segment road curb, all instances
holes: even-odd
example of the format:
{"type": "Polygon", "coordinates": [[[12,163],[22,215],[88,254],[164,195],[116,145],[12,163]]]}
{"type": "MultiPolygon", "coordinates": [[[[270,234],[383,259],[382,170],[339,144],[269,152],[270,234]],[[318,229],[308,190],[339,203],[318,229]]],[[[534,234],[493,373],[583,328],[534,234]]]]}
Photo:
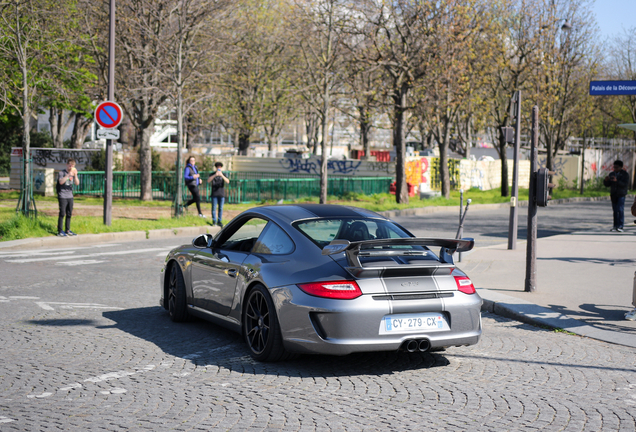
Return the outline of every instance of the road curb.
{"type": "Polygon", "coordinates": [[[94,234],[84,234],[71,237],[59,237],[55,236],[49,237],[33,238],[0,242],[0,250],[16,250],[40,248],[51,248],[71,246],[78,246],[88,244],[114,242],[119,242],[138,241],[148,239],[152,240],[183,236],[190,236],[194,237],[200,234],[218,232],[219,227],[211,226],[200,226],[196,227],[184,227],[143,231],[136,231],[118,232],[94,234]]]}
{"type": "Polygon", "coordinates": [[[478,292],[483,300],[481,311],[493,313],[497,315],[532,325],[564,330],[577,335],[591,338],[610,343],[636,348],[636,334],[630,334],[597,328],[584,322],[552,310],[527,301],[486,289],[478,288],[478,292]]]}

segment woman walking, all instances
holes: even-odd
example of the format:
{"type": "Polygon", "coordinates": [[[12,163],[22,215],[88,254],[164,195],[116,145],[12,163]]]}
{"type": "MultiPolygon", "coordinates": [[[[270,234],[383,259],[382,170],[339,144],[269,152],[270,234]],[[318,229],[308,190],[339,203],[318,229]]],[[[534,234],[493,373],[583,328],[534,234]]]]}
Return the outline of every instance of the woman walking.
{"type": "Polygon", "coordinates": [[[195,157],[193,156],[188,157],[188,162],[185,168],[184,177],[185,182],[192,196],[192,197],[185,205],[185,209],[194,202],[197,208],[199,217],[206,217],[201,213],[200,200],[200,196],[198,186],[201,182],[200,176],[196,167],[195,162],[195,157]]]}

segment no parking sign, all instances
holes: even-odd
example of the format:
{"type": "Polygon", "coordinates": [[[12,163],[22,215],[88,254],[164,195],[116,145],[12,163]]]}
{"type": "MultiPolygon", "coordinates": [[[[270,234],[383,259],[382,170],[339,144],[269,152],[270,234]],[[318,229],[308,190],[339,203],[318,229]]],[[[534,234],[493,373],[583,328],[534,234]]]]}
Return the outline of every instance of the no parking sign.
{"type": "Polygon", "coordinates": [[[105,101],[98,105],[95,111],[95,119],[100,126],[108,129],[117,127],[121,123],[123,115],[121,107],[115,102],[105,101]]]}

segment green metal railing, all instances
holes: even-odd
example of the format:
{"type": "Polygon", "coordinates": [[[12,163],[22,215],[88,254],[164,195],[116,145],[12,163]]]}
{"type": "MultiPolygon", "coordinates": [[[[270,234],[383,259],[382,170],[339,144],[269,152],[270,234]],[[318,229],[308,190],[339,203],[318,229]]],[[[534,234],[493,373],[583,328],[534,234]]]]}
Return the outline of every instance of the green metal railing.
{"type": "MultiPolygon", "coordinates": [[[[266,173],[250,172],[232,172],[226,171],[225,173],[231,181],[226,187],[227,203],[239,203],[258,202],[264,200],[297,199],[305,197],[314,197],[320,194],[320,177],[297,174],[266,173]]],[[[329,177],[328,182],[328,195],[342,196],[348,193],[363,193],[368,195],[387,192],[392,181],[392,177],[329,177]]],[[[113,197],[139,199],[140,191],[140,173],[136,171],[125,171],[121,172],[113,172],[113,197]]],[[[152,172],[152,194],[154,200],[173,200],[176,192],[175,172],[152,172]]],[[[80,184],[74,188],[74,194],[79,195],[102,195],[104,190],[104,171],[88,172],[79,172],[80,184]]],[[[211,190],[211,185],[205,181],[211,172],[200,172],[204,183],[199,186],[202,200],[209,201],[211,190]]],[[[188,188],[184,187],[182,200],[186,201],[191,197],[188,188]]]]}

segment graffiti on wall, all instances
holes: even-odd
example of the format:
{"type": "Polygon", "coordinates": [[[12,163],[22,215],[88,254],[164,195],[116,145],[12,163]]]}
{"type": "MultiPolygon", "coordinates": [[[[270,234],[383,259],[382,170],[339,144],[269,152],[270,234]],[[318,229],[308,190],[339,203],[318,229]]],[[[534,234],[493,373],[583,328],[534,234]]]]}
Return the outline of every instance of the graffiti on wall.
{"type": "Polygon", "coordinates": [[[422,175],[422,160],[423,159],[419,158],[414,160],[407,160],[406,165],[405,163],[406,179],[407,183],[411,185],[419,185],[421,181],[422,175]]]}
{"type": "MultiPolygon", "coordinates": [[[[279,160],[280,165],[290,173],[298,173],[320,175],[321,160],[316,158],[309,159],[288,158],[279,160]]],[[[329,174],[336,175],[355,175],[362,162],[358,160],[328,160],[327,167],[329,174]]]]}
{"type": "Polygon", "coordinates": [[[35,149],[31,152],[33,161],[36,166],[44,168],[49,164],[66,164],[67,160],[71,158],[75,160],[77,165],[83,166],[89,163],[91,153],[84,151],[61,150],[57,149],[35,149]]]}

